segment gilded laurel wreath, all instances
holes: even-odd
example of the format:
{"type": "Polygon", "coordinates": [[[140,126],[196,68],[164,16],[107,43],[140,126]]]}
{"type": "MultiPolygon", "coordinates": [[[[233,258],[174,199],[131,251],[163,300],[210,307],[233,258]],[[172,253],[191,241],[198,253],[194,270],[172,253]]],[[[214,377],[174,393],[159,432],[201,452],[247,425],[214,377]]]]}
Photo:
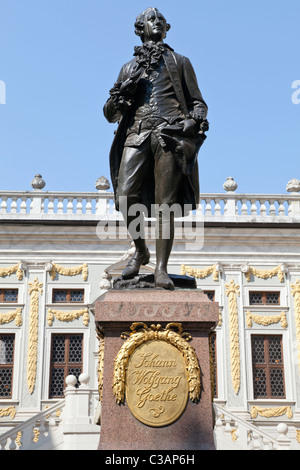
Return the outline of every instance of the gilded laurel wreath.
{"type": "Polygon", "coordinates": [[[189,396],[192,402],[197,402],[200,397],[201,386],[200,367],[194,348],[187,343],[191,338],[190,333],[184,333],[180,323],[169,323],[164,329],[160,324],[147,327],[145,323],[137,322],[130,325],[131,333],[124,333],[120,336],[127,340],[121,348],[114,362],[114,369],[113,392],[117,403],[124,403],[125,395],[126,367],[128,363],[130,356],[137,347],[150,340],[157,340],[164,341],[176,347],[182,354],[186,362],[186,367],[188,376],[189,390],[189,396]]]}

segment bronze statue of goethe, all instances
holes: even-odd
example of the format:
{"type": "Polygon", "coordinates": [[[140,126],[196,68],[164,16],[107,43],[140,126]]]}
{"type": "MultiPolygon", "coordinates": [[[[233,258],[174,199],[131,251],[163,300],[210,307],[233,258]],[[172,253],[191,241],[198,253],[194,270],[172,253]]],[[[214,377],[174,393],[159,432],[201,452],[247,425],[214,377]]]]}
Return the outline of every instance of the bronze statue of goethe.
{"type": "Polygon", "coordinates": [[[119,123],[110,154],[111,177],[114,190],[116,206],[123,214],[129,232],[135,244],[136,251],[123,272],[122,277],[127,280],[137,275],[141,266],[149,262],[150,256],[145,241],[142,223],[138,234],[134,222],[136,215],[130,215],[130,207],[138,203],[150,210],[152,205],[161,209],[156,211],[156,253],[155,286],[173,290],[174,286],[167,273],[167,266],[174,239],[174,213],[164,209],[175,205],[181,208],[181,216],[197,206],[199,197],[199,182],[197,156],[199,149],[206,137],[204,133],[208,128],[207,117],[207,106],[202,97],[193,68],[188,58],[178,54],[163,41],[170,27],[163,15],[155,8],[148,8],[136,18],[135,32],[141,39],[143,45],[135,47],[134,58],[123,66],[116,83],[110,91],[110,96],[104,107],[104,113],[107,120],[112,123],[119,123]]]}

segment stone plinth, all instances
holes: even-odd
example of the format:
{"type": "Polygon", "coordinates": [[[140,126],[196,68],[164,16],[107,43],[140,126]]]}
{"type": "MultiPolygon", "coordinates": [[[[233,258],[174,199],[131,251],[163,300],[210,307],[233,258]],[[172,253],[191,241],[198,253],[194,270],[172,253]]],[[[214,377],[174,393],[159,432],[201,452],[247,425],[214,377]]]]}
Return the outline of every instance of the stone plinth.
{"type": "Polygon", "coordinates": [[[204,293],[196,289],[190,290],[177,289],[173,291],[169,291],[157,289],[140,289],[136,290],[111,290],[95,301],[95,319],[97,326],[103,332],[105,337],[101,431],[99,450],[181,450],[214,449],[212,405],[210,373],[209,346],[208,336],[219,320],[219,311],[218,304],[210,301],[204,293]],[[120,337],[123,332],[130,331],[130,326],[135,322],[142,322],[149,326],[160,324],[164,327],[168,324],[174,322],[182,324],[183,330],[191,334],[192,339],[189,343],[194,349],[199,361],[201,373],[201,394],[199,402],[195,403],[189,400],[183,413],[176,421],[169,425],[161,427],[154,427],[143,424],[133,416],[126,403],[118,405],[115,400],[112,389],[113,381],[114,361],[125,340],[120,337]]]}

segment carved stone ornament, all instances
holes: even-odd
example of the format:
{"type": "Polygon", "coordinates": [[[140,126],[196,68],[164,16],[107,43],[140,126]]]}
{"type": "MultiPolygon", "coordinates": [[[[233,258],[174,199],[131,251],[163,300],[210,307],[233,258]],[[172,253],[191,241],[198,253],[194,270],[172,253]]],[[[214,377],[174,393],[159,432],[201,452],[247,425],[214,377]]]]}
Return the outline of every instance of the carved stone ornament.
{"type": "Polygon", "coordinates": [[[41,190],[45,187],[46,183],[45,182],[42,178],[42,175],[38,174],[37,173],[32,181],[31,180],[31,185],[34,190],[41,190]]]}
{"type": "Polygon", "coordinates": [[[233,177],[227,177],[225,183],[224,181],[223,188],[228,192],[232,192],[236,190],[238,186],[233,177]]]}
{"type": "Polygon", "coordinates": [[[287,183],[286,188],[287,192],[299,192],[300,190],[300,180],[296,179],[297,178],[293,178],[287,183]]]}
{"type": "Polygon", "coordinates": [[[98,190],[108,190],[110,188],[110,184],[107,178],[103,176],[102,176],[98,178],[95,184],[95,188],[98,190]]]}
{"type": "Polygon", "coordinates": [[[151,325],[149,329],[144,323],[133,323],[131,327],[131,333],[122,334],[122,338],[128,338],[120,350],[115,360],[114,371],[113,392],[117,403],[124,403],[126,393],[126,402],[133,415],[144,424],[154,427],[161,427],[170,424],[179,418],[187,405],[188,397],[194,402],[198,401],[200,397],[201,384],[199,363],[193,347],[187,343],[192,338],[188,333],[184,333],[180,323],[170,323],[164,328],[160,325],[151,325]]]}

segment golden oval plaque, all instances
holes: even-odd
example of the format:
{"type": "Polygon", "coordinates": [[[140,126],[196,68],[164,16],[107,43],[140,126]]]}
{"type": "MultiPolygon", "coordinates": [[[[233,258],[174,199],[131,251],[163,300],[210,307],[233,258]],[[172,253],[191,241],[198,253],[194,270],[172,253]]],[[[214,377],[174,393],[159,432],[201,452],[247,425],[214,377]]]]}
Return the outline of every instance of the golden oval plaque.
{"type": "Polygon", "coordinates": [[[149,340],[135,349],[130,357],[127,367],[126,376],[126,400],[131,413],[141,422],[149,426],[156,427],[161,427],[171,424],[179,418],[183,412],[187,404],[189,391],[188,390],[188,379],[186,361],[178,349],[172,345],[164,341],[149,340]]]}

